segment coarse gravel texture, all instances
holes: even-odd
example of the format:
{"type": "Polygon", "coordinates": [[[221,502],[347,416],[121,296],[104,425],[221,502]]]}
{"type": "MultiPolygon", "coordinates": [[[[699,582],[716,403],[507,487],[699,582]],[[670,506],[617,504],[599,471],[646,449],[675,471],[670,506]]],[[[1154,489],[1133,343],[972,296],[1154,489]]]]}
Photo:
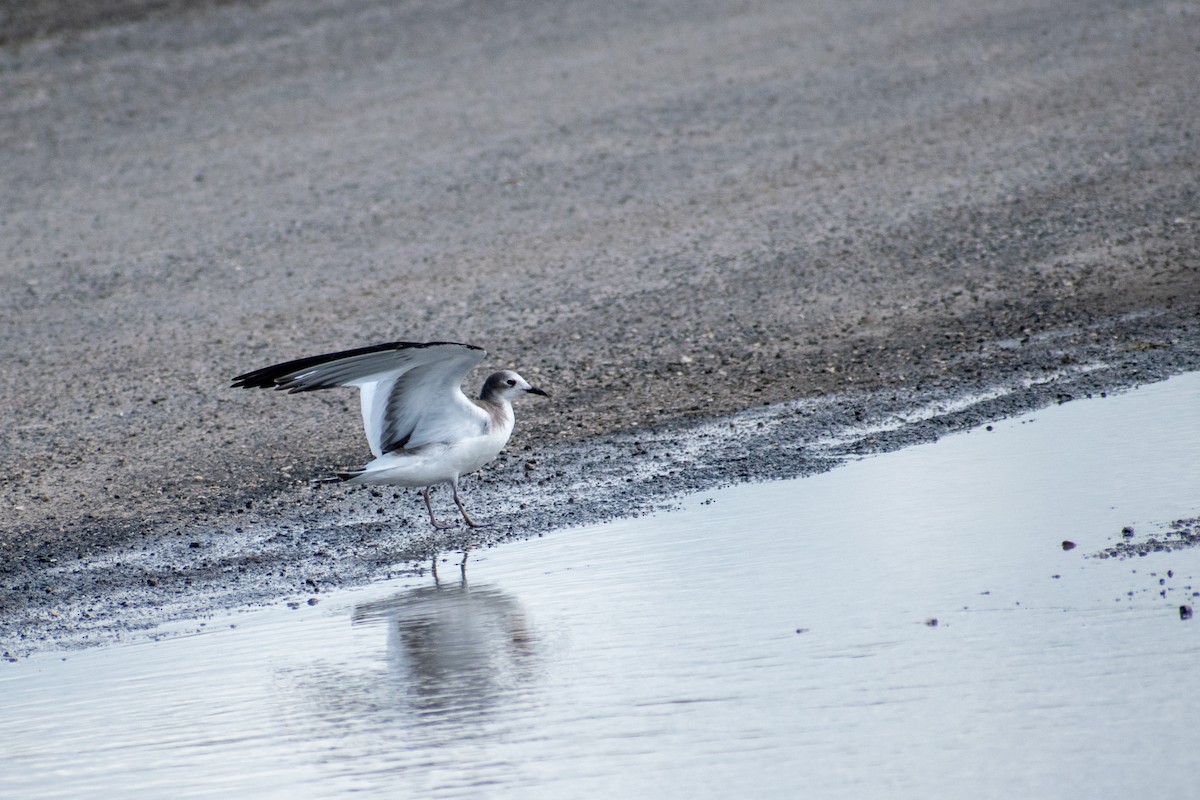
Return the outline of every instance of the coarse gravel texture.
{"type": "Polygon", "coordinates": [[[1160,529],[1142,537],[1138,537],[1136,530],[1131,526],[1124,527],[1120,539],[1097,554],[1099,558],[1123,558],[1143,557],[1155,552],[1169,552],[1181,549],[1192,548],[1200,544],[1200,517],[1171,520],[1160,529]]]}
{"type": "Polygon", "coordinates": [[[0,409],[0,651],[12,653],[121,638],[163,619],[313,593],[386,575],[467,540],[430,533],[416,493],[312,487],[309,481],[366,456],[352,391],[292,396],[228,389],[233,374],[278,361],[392,339],[469,341],[492,351],[480,372],[511,365],[555,399],[522,403],[508,453],[463,485],[474,515],[498,521],[475,544],[660,508],[688,489],[824,470],[846,454],[885,450],[1030,408],[1200,369],[1199,12],[1181,2],[806,2],[388,2],[373,0],[173,3],[109,1],[95,4],[40,2],[7,9],[0,57],[0,409]]]}

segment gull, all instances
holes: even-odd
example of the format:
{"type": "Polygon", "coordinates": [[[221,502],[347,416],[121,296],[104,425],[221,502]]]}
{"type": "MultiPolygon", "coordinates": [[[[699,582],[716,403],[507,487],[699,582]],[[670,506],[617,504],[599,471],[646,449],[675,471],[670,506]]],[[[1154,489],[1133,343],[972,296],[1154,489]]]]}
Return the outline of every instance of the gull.
{"type": "Polygon", "coordinates": [[[430,487],[445,483],[452,487],[454,501],[468,527],[482,527],[469,517],[458,491],[459,478],[491,462],[507,443],[514,426],[513,400],[527,393],[549,397],[546,391],[532,386],[517,373],[506,369],[488,376],[477,400],[468,399],[460,388],[469,371],[482,361],[487,351],[477,346],[451,342],[394,342],[294,360],[248,372],[233,378],[232,387],[278,389],[293,393],[338,387],[357,387],[360,391],[361,409],[366,436],[374,459],[361,468],[338,473],[327,480],[359,484],[381,484],[421,488],[432,526],[441,530],[452,526],[435,518],[430,499],[430,487]]]}

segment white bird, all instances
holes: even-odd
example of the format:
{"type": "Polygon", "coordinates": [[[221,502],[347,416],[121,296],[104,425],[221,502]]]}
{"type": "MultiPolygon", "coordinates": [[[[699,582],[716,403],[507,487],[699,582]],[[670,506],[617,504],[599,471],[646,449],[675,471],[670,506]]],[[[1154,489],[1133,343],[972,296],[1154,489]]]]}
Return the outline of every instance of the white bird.
{"type": "Polygon", "coordinates": [[[460,386],[470,370],[483,360],[487,351],[476,346],[449,342],[394,342],[294,360],[235,376],[232,387],[279,389],[292,393],[345,386],[359,388],[365,433],[374,459],[360,469],[338,473],[336,479],[355,484],[382,484],[421,488],[432,526],[441,530],[451,525],[436,520],[429,495],[430,487],[447,482],[452,488],[454,500],[467,526],[479,527],[468,514],[458,493],[458,479],[492,461],[506,444],[514,427],[513,399],[524,394],[550,396],[509,369],[491,374],[484,383],[478,400],[466,398],[460,386]]]}

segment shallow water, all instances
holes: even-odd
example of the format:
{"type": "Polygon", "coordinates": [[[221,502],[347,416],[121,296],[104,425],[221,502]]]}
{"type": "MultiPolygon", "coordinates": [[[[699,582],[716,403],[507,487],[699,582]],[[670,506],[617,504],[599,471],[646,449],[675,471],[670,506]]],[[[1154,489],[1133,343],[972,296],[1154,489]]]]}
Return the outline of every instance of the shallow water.
{"type": "Polygon", "coordinates": [[[539,798],[634,797],[1127,797],[1151,787],[1164,796],[1189,796],[1200,768],[1194,725],[1200,705],[1190,687],[1200,649],[1200,620],[1181,621],[1178,608],[1200,590],[1200,551],[1186,550],[1129,559],[1093,559],[1131,524],[1140,539],[1200,510],[1200,373],[1108,398],[1078,401],[795,481],[742,486],[692,497],[677,512],[562,532],[472,555],[465,583],[447,560],[440,581],[412,579],[322,596],[318,605],[209,619],[203,634],[62,655],[44,654],[0,669],[0,797],[331,796],[539,798]]]}

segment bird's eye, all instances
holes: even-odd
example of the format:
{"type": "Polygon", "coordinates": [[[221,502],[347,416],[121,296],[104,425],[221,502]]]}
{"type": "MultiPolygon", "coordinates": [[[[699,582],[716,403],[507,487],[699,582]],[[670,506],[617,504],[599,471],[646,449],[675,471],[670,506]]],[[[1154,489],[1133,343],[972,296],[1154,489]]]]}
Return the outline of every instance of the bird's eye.
{"type": "Polygon", "coordinates": [[[508,379],[506,382],[508,386],[514,386],[517,384],[516,383],[515,379],[508,379]]]}

